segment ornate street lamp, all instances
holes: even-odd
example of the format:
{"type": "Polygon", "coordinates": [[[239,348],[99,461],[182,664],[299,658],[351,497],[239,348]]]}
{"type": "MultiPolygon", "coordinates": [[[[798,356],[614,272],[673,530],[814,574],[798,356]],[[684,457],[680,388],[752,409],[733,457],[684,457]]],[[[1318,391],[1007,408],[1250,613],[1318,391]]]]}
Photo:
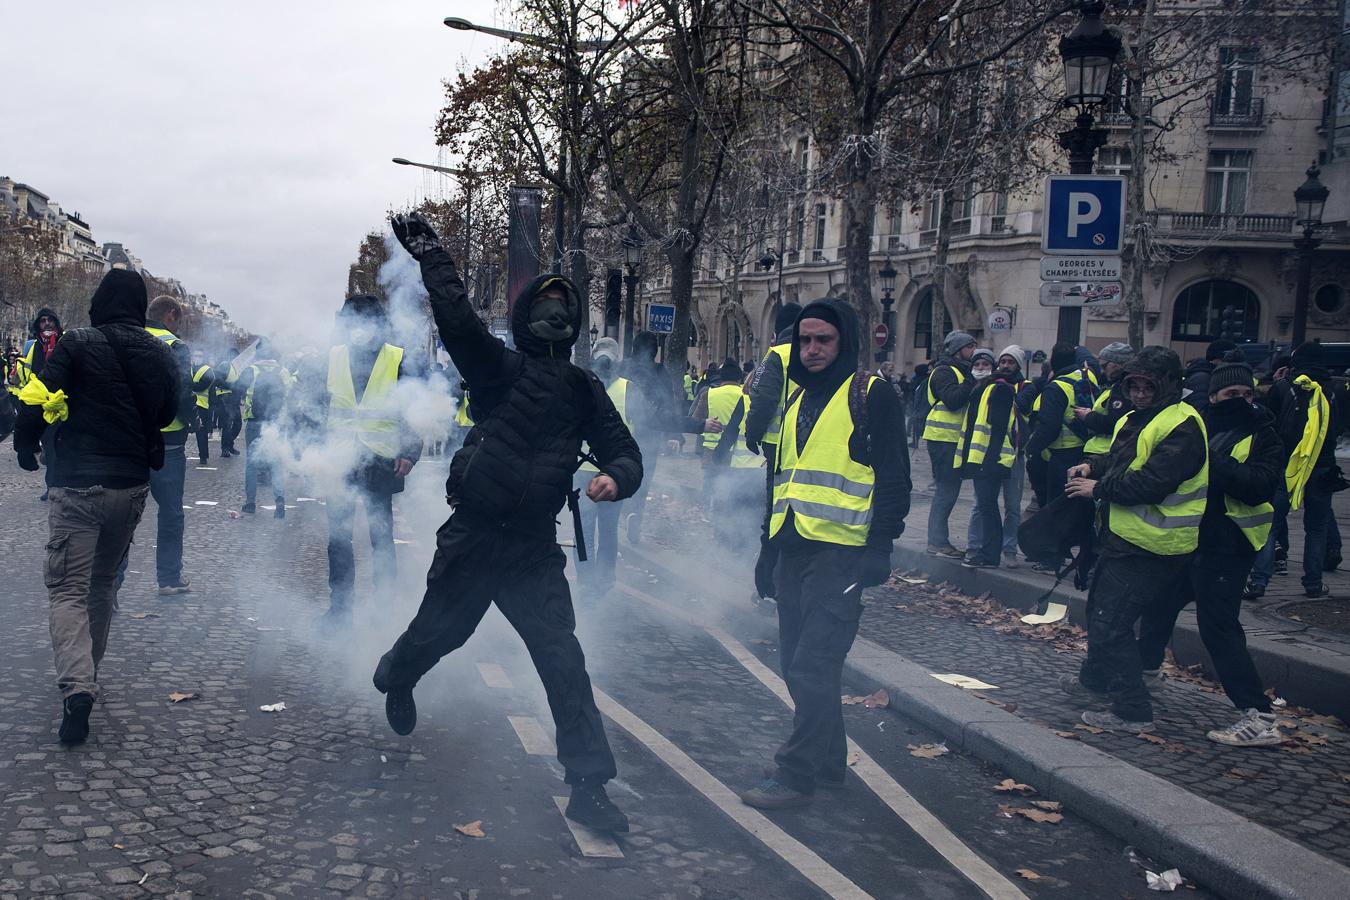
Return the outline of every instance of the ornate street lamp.
{"type": "Polygon", "coordinates": [[[627,234],[622,241],[627,269],[625,284],[627,289],[624,313],[625,357],[631,352],[635,326],[635,295],[638,279],[637,270],[641,262],[641,240],[635,225],[630,222],[627,234]]]}
{"type": "Polygon", "coordinates": [[[1313,253],[1322,241],[1315,235],[1322,229],[1322,216],[1330,190],[1319,181],[1320,170],[1315,162],[1306,172],[1307,178],[1294,192],[1296,207],[1296,224],[1302,228],[1302,236],[1294,241],[1299,263],[1291,341],[1291,347],[1296,348],[1305,342],[1313,253]]]}
{"type": "Polygon", "coordinates": [[[879,351],[877,355],[880,362],[888,361],[895,346],[895,333],[893,311],[894,294],[898,273],[892,263],[891,259],[888,255],[884,267],[878,272],[883,294],[883,320],[887,329],[887,336],[885,344],[879,351]]]}

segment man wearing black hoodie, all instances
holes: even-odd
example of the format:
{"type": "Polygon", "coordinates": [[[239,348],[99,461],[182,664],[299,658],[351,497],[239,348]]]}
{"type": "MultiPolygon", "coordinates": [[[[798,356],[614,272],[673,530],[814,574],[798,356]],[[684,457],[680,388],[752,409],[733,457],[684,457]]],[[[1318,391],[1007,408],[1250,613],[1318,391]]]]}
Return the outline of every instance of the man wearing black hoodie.
{"type": "Polygon", "coordinates": [[[381,659],[374,675],[375,688],[386,695],[386,715],[397,734],[409,734],[417,722],[412,690],[424,673],[467,640],[493,602],[522,637],[546,690],[555,724],[558,755],[573,793],[564,815],[596,830],[627,831],[627,817],[608,799],[603,785],[617,774],[574,631],[574,614],[564,570],[566,557],[556,542],[556,517],[569,497],[577,518],[572,482],[584,440],[600,470],[585,490],[591,502],[612,502],[632,496],[642,481],[642,455],[599,379],[569,362],[570,352],[582,326],[583,303],[569,279],[553,275],[539,276],[516,297],[511,315],[515,350],[491,334],[473,309],[454,264],[425,218],[413,214],[392,218],[393,231],[404,247],[418,260],[440,338],[471,391],[475,425],[451,463],[445,492],[454,512],[440,530],[421,608],[402,636],[381,659]]]}
{"type": "Polygon", "coordinates": [[[795,705],[792,734],[775,755],[776,771],[762,782],[739,795],[745,804],[770,810],[807,805],[817,786],[842,784],[847,771],[847,747],[840,698],[843,662],[856,635],[862,608],[861,589],[884,583],[891,573],[890,554],[909,508],[911,486],[902,412],[894,390],[881,379],[859,371],[859,329],[853,308],[841,300],[820,300],[807,305],[796,322],[787,376],[801,387],[787,403],[777,460],[771,538],[780,553],[775,582],[779,618],[781,670],[795,705]]]}
{"type": "MultiPolygon", "coordinates": [[[[29,337],[16,363],[17,388],[20,392],[33,376],[41,374],[49,357],[63,333],[59,317],[55,311],[45,307],[38,310],[29,328],[29,337]]],[[[44,457],[47,463],[47,469],[45,474],[46,488],[40,499],[47,500],[52,483],[53,445],[55,441],[55,425],[43,443],[44,457]]]]}
{"type": "MultiPolygon", "coordinates": [[[[1085,375],[1074,346],[1066,343],[1058,343],[1053,346],[1050,361],[1053,377],[1048,380],[1033,404],[1034,426],[1026,445],[1029,475],[1034,467],[1040,483],[1033,486],[1037,495],[1046,505],[1063,493],[1069,470],[1083,459],[1083,448],[1089,435],[1086,427],[1075,415],[1074,409],[1081,405],[1092,406],[1093,397],[1086,387],[1085,375]]],[[[1057,572],[1063,560],[1058,558],[1033,559],[1033,570],[1053,574],[1057,572]]]]}
{"type": "Polygon", "coordinates": [[[49,421],[62,422],[54,437],[55,453],[51,455],[52,481],[45,579],[49,591],[51,628],[58,684],[63,697],[63,717],[59,737],[68,744],[86,740],[90,713],[99,690],[97,671],[105,650],[116,597],[116,571],[129,546],[149,493],[150,471],[163,464],[163,428],[173,421],[182,387],[169,349],[144,330],[147,301],[145,283],[138,273],[114,269],[105,276],[90,302],[90,326],[65,333],[26,387],[14,441],[20,467],[35,472],[38,444],[49,421]]]}

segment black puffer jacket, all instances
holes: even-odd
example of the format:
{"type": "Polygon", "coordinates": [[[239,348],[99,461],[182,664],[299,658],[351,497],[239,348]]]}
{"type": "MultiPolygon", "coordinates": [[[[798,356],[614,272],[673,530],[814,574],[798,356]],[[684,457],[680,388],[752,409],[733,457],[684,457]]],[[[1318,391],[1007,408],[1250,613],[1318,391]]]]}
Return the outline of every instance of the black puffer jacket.
{"type": "Polygon", "coordinates": [[[1283,478],[1284,461],[1281,441],[1275,429],[1274,418],[1267,410],[1239,399],[1208,404],[1203,414],[1208,434],[1210,477],[1206,508],[1200,527],[1200,549],[1205,552],[1254,557],[1257,551],[1226,512],[1225,496],[1251,506],[1273,501],[1278,482],[1283,478]],[[1246,461],[1240,462],[1232,456],[1232,449],[1248,436],[1253,438],[1246,461]]]}
{"type": "MultiPolygon", "coordinates": [[[[39,376],[50,392],[65,391],[69,412],[67,420],[55,427],[55,447],[51,457],[53,486],[83,488],[97,485],[122,489],[147,482],[152,456],[162,458],[163,437],[159,430],[173,422],[182,386],[168,346],[145,331],[147,296],[142,276],[125,270],[112,270],[106,275],[91,300],[90,319],[93,326],[64,333],[39,376]]],[[[25,406],[21,412],[15,436],[15,450],[21,453],[35,452],[45,427],[41,407],[25,406]]]]}
{"type": "Polygon", "coordinates": [[[616,480],[620,499],[633,495],[642,482],[641,452],[597,378],[568,361],[574,338],[555,342],[544,341],[529,331],[529,311],[534,298],[548,285],[560,287],[567,295],[574,336],[582,326],[582,304],[570,282],[560,276],[542,275],[521,292],[514,304],[512,327],[517,349],[510,349],[489,331],[470,306],[461,280],[448,253],[438,247],[422,255],[421,270],[440,337],[471,393],[471,413],[476,424],[451,464],[446,493],[459,512],[508,529],[537,536],[554,534],[556,517],[567,499],[583,441],[588,443],[603,472],[616,480]]]}

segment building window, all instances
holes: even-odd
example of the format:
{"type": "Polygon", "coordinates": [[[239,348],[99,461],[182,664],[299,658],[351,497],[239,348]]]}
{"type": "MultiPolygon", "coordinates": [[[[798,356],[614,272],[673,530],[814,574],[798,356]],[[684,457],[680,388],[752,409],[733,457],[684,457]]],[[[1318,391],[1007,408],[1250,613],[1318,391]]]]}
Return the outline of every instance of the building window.
{"type": "MultiPolygon", "coordinates": [[[[931,359],[933,347],[933,292],[930,288],[923,291],[916,301],[913,347],[927,351],[931,359]]],[[[949,313],[944,307],[943,314],[943,323],[940,335],[945,335],[953,329],[953,324],[949,313]]]]}
{"type": "Polygon", "coordinates": [[[1210,150],[1208,156],[1204,203],[1204,212],[1213,215],[1225,214],[1240,215],[1246,212],[1247,195],[1251,166],[1252,154],[1251,150],[1210,150]]]}
{"type": "Polygon", "coordinates": [[[804,175],[809,171],[809,137],[803,137],[798,139],[796,153],[799,171],[804,175]]]}
{"type": "Polygon", "coordinates": [[[942,193],[935,191],[930,196],[923,209],[922,218],[922,229],[927,230],[937,228],[941,215],[942,193]]]}
{"type": "Polygon", "coordinates": [[[792,234],[792,238],[791,249],[796,250],[802,249],[805,239],[805,205],[799,204],[795,207],[794,214],[794,224],[792,234]]]}
{"type": "Polygon", "coordinates": [[[1172,341],[1209,342],[1217,339],[1223,328],[1222,319],[1225,310],[1231,307],[1242,312],[1243,323],[1241,341],[1254,341],[1258,339],[1259,327],[1260,303],[1254,292],[1239,283],[1223,280],[1211,280],[1192,285],[1179,294],[1174,305],[1172,327],[1172,341]]]}
{"type": "Polygon", "coordinates": [[[1326,284],[1319,288],[1314,295],[1314,305],[1321,312],[1331,314],[1338,312],[1344,303],[1345,293],[1338,284],[1326,284]]]}
{"type": "Polygon", "coordinates": [[[973,180],[969,180],[961,187],[961,194],[957,199],[957,205],[953,212],[953,219],[969,219],[974,215],[975,201],[978,189],[976,184],[973,180]]]}
{"type": "Polygon", "coordinates": [[[1251,48],[1221,47],[1219,51],[1219,73],[1214,109],[1217,114],[1244,116],[1252,113],[1253,90],[1256,53],[1251,48]]]}
{"type": "Polygon", "coordinates": [[[821,251],[825,246],[825,238],[827,218],[827,207],[824,203],[815,205],[815,223],[814,250],[821,251]]]}
{"type": "Polygon", "coordinates": [[[1104,147],[1098,152],[1096,168],[1098,174],[1113,176],[1128,175],[1132,167],[1132,150],[1127,147],[1104,147]]]}

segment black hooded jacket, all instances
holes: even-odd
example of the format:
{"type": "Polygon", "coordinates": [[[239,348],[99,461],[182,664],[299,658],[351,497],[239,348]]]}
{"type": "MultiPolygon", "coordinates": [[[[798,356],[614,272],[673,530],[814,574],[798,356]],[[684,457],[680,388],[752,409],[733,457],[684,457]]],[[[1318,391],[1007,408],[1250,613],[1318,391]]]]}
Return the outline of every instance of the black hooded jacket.
{"type": "Polygon", "coordinates": [[[29,338],[33,341],[31,371],[35,375],[41,375],[47,358],[47,352],[38,327],[39,320],[45,316],[51,318],[56,324],[56,329],[58,337],[63,333],[61,320],[54,310],[45,307],[38,310],[29,326],[29,338]]]}
{"type": "MultiPolygon", "coordinates": [[[[746,442],[753,447],[761,442],[775,416],[779,414],[784,400],[784,389],[786,374],[778,354],[770,350],[766,354],[754,373],[749,392],[751,403],[745,426],[746,442]]],[[[791,344],[794,328],[786,328],[777,335],[772,346],[776,347],[783,344],[791,344]]]]}
{"type": "MultiPolygon", "coordinates": [[[[163,438],[160,430],[173,422],[182,385],[169,348],[144,330],[147,301],[145,284],[140,275],[124,270],[112,270],[103,278],[90,303],[91,326],[64,333],[39,376],[50,392],[65,391],[69,417],[53,429],[55,447],[49,458],[53,486],[79,488],[101,485],[110,488],[128,488],[148,481],[152,457],[162,459],[163,438]]],[[[45,427],[41,406],[24,406],[15,432],[15,449],[20,453],[35,452],[45,427]]]]}
{"type": "Polygon", "coordinates": [[[1257,551],[1226,512],[1225,496],[1247,505],[1254,506],[1272,501],[1283,475],[1285,461],[1282,452],[1282,445],[1270,411],[1239,399],[1207,404],[1203,415],[1208,435],[1209,457],[1209,483],[1206,508],[1200,527],[1200,551],[1253,558],[1257,551]],[[1232,456],[1232,449],[1248,436],[1253,438],[1246,461],[1240,462],[1232,456]]]}
{"type": "Polygon", "coordinates": [[[1195,419],[1186,420],[1155,445],[1143,466],[1132,471],[1129,467],[1136,457],[1138,435],[1163,409],[1181,402],[1181,363],[1173,351],[1154,346],[1143,348],[1126,367],[1126,378],[1136,374],[1147,376],[1158,386],[1155,402],[1148,410],[1135,410],[1128,415],[1108,454],[1089,457],[1090,477],[1097,480],[1093,499],[1105,501],[1101,508],[1101,528],[1097,546],[1102,556],[1154,556],[1141,548],[1111,533],[1109,525],[1109,503],[1127,506],[1158,504],[1176,491],[1182,483],[1191,478],[1205,465],[1207,458],[1207,438],[1203,425],[1195,419]]]}
{"type": "MultiPolygon", "coordinates": [[[[797,453],[802,451],[821,412],[842,384],[853,377],[858,367],[860,353],[859,330],[854,309],[844,301],[831,299],[815,301],[804,308],[794,328],[787,376],[802,388],[796,427],[797,453]],[[819,373],[809,373],[800,361],[799,323],[806,318],[824,318],[839,328],[841,339],[840,351],[834,362],[819,373]]],[[[904,531],[904,520],[909,510],[912,487],[903,412],[894,390],[881,378],[871,383],[866,396],[867,423],[865,429],[855,429],[849,448],[852,460],[874,469],[873,513],[867,546],[890,553],[893,542],[904,531]]],[[[799,536],[793,529],[788,539],[799,536]]]]}
{"type": "Polygon", "coordinates": [[[567,499],[583,442],[588,443],[603,472],[615,480],[620,500],[633,495],[642,482],[641,453],[598,378],[569,362],[571,347],[582,326],[582,304],[569,280],[552,274],[538,277],[516,297],[511,323],[517,349],[510,349],[489,331],[471,307],[462,282],[448,253],[439,246],[421,255],[421,271],[440,338],[471,392],[471,414],[476,424],[452,460],[446,491],[457,512],[502,528],[539,537],[555,535],[555,519],[567,499]],[[536,296],[551,283],[566,292],[574,337],[549,343],[529,330],[530,306],[536,296]]]}

